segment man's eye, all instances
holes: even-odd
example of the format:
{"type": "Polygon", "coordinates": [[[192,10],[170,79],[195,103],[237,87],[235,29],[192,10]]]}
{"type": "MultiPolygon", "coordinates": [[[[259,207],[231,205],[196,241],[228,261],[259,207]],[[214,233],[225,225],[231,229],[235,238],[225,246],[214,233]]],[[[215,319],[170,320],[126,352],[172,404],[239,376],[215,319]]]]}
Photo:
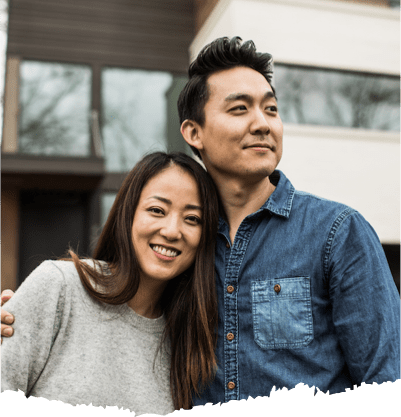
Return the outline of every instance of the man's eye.
{"type": "Polygon", "coordinates": [[[242,105],[238,105],[240,106],[237,106],[231,109],[231,111],[244,111],[246,110],[246,106],[242,105]]]}
{"type": "Polygon", "coordinates": [[[273,112],[278,112],[278,110],[277,106],[268,106],[267,109],[268,111],[273,112]]]}

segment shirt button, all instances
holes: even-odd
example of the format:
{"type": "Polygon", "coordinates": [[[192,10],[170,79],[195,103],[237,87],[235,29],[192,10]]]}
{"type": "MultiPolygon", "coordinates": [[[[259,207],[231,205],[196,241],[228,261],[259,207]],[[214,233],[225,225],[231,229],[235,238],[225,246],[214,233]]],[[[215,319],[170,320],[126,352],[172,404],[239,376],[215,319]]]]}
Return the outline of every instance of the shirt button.
{"type": "Polygon", "coordinates": [[[278,294],[281,290],[281,286],[278,284],[277,283],[274,287],[274,291],[278,294]]]}
{"type": "Polygon", "coordinates": [[[229,341],[232,341],[235,337],[233,333],[228,333],[226,337],[229,341]]]}
{"type": "Polygon", "coordinates": [[[226,247],[229,248],[230,248],[230,246],[229,242],[226,242],[226,247]]]}
{"type": "Polygon", "coordinates": [[[235,383],[231,381],[227,384],[227,387],[231,390],[233,390],[235,387],[235,383]]]}
{"type": "Polygon", "coordinates": [[[234,292],[234,287],[231,285],[230,284],[227,288],[227,292],[231,294],[232,293],[234,292]]]}

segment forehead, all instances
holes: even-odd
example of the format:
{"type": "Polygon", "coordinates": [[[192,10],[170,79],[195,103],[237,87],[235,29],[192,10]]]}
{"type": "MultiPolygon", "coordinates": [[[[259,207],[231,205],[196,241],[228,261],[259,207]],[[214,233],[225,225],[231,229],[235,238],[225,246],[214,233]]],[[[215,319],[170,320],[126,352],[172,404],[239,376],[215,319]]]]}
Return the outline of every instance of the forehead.
{"type": "Polygon", "coordinates": [[[196,181],[192,175],[181,167],[176,165],[173,165],[166,168],[157,174],[148,181],[142,190],[141,195],[141,199],[147,198],[152,194],[156,193],[161,196],[169,196],[182,199],[187,197],[191,199],[199,199],[199,188],[196,181]]]}
{"type": "Polygon", "coordinates": [[[267,91],[272,92],[272,88],[262,74],[248,67],[236,67],[230,69],[219,71],[209,76],[208,80],[209,96],[209,100],[223,100],[231,94],[248,94],[254,96],[264,96],[267,91]]]}

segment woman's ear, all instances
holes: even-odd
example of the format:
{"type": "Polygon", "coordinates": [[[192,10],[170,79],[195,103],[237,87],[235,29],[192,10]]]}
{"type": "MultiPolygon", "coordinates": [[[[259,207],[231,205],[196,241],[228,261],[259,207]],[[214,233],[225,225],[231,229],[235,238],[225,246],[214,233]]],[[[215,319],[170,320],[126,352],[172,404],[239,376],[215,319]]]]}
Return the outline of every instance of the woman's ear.
{"type": "Polygon", "coordinates": [[[192,120],[187,119],[182,123],[181,128],[181,133],[187,143],[195,148],[199,150],[203,149],[203,145],[201,137],[201,129],[198,123],[192,120]]]}

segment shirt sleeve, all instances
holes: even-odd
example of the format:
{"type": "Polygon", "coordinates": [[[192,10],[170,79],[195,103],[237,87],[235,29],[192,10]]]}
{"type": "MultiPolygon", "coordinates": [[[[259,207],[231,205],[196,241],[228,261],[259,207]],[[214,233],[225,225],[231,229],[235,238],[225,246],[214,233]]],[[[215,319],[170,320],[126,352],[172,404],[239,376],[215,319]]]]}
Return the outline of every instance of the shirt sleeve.
{"type": "Polygon", "coordinates": [[[326,269],[332,306],[333,321],[340,344],[354,384],[394,381],[400,378],[400,299],[382,247],[377,235],[368,222],[357,212],[348,212],[344,218],[340,216],[333,228],[326,250],[326,269]]]}
{"type": "Polygon", "coordinates": [[[15,316],[14,329],[14,335],[9,338],[3,338],[1,349],[1,391],[10,390],[22,390],[28,396],[31,390],[45,366],[54,341],[58,334],[66,307],[66,301],[68,290],[63,274],[53,261],[45,261],[31,273],[27,279],[23,282],[12,298],[6,304],[6,309],[15,316]]]}

